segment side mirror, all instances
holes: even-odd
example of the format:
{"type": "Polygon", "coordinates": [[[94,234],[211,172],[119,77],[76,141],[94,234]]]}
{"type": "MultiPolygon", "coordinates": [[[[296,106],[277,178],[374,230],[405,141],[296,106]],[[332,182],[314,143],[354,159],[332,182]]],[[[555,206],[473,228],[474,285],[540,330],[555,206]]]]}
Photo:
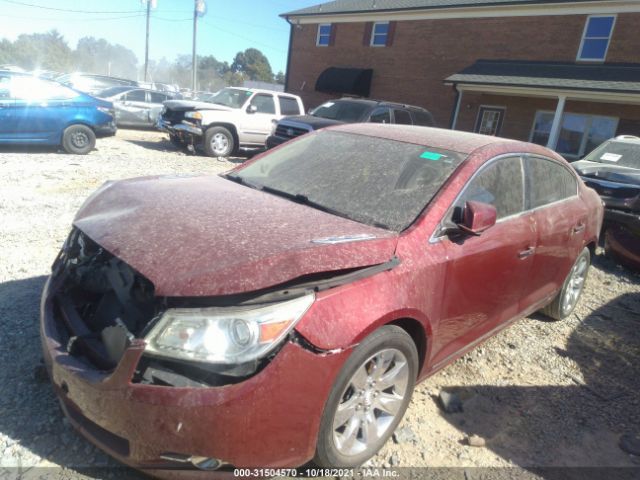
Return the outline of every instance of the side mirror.
{"type": "Polygon", "coordinates": [[[473,235],[478,236],[485,231],[496,224],[497,218],[497,212],[494,206],[486,203],[471,201],[466,202],[464,207],[462,223],[457,225],[461,231],[473,235]]]}
{"type": "Polygon", "coordinates": [[[247,113],[252,114],[256,113],[258,110],[257,106],[255,105],[249,105],[246,110],[247,113]]]}

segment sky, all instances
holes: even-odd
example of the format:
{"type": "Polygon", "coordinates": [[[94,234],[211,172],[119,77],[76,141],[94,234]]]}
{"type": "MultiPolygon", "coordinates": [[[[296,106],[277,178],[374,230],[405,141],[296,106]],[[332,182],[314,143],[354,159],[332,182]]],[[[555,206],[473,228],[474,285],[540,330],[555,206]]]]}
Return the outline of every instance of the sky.
{"type": "MultiPolygon", "coordinates": [[[[63,35],[71,47],[75,48],[79,39],[85,36],[92,36],[124,45],[135,53],[140,64],[144,63],[146,9],[141,0],[0,0],[0,38],[14,39],[22,33],[42,33],[55,28],[63,35]]],[[[218,60],[231,62],[237,52],[252,47],[261,50],[268,58],[274,72],[285,71],[289,36],[289,25],[279,14],[317,4],[323,0],[207,0],[207,13],[198,23],[197,55],[214,55],[218,60]]],[[[171,62],[179,54],[191,55],[194,0],[157,0],[157,8],[152,11],[150,33],[150,59],[160,60],[164,56],[171,62]]]]}

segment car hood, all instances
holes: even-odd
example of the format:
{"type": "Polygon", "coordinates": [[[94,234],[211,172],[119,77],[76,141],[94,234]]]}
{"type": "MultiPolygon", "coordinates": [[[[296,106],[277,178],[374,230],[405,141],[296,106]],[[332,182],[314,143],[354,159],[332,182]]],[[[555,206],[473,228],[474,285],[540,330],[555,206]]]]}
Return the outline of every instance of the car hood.
{"type": "Polygon", "coordinates": [[[186,100],[168,100],[162,104],[167,108],[176,111],[208,110],[232,111],[232,108],[221,105],[206,102],[186,100]]]}
{"type": "Polygon", "coordinates": [[[291,122],[291,123],[302,124],[309,126],[314,130],[315,130],[331,126],[340,125],[346,123],[341,121],[312,116],[313,115],[301,115],[299,116],[289,116],[282,119],[281,122],[284,124],[291,122]]]}
{"type": "Polygon", "coordinates": [[[306,275],[351,269],[384,263],[393,257],[397,241],[396,233],[362,224],[330,214],[214,176],[163,176],[109,182],[89,197],[76,216],[73,224],[108,251],[123,260],[153,283],[157,296],[215,296],[250,292],[281,284],[306,275]]]}
{"type": "Polygon", "coordinates": [[[575,170],[583,177],[596,180],[602,180],[607,182],[622,183],[630,185],[634,185],[640,187],[640,169],[637,169],[621,166],[584,160],[572,163],[575,170]]]}

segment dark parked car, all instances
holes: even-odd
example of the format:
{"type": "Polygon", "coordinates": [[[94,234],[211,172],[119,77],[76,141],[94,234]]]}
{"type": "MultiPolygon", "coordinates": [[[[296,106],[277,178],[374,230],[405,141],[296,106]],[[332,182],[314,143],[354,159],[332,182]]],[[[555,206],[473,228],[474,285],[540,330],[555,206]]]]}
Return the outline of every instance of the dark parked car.
{"type": "Polygon", "coordinates": [[[138,82],[136,81],[102,75],[83,73],[73,73],[71,74],[65,74],[55,79],[57,81],[74,89],[89,94],[94,95],[108,88],[120,86],[133,87],[138,87],[138,82]]]}
{"type": "Polygon", "coordinates": [[[115,115],[112,103],[92,97],[57,83],[25,74],[0,71],[0,143],[15,144],[61,145],[68,153],[86,154],[95,147],[96,137],[116,134],[115,115]]]}
{"type": "Polygon", "coordinates": [[[173,95],[163,92],[132,87],[111,87],[96,94],[96,96],[112,102],[115,108],[116,122],[117,126],[155,127],[157,121],[163,108],[163,102],[181,97],[179,94],[173,95]]]}
{"type": "Polygon", "coordinates": [[[45,362],[66,415],[84,436],[123,462],[159,476],[167,469],[213,469],[226,467],[293,467],[313,459],[320,466],[351,466],[361,464],[378,451],[398,425],[411,398],[414,385],[519,318],[542,308],[554,320],[568,316],[577,304],[597,241],[603,213],[600,199],[559,155],[538,145],[440,129],[357,124],[320,130],[260,155],[225,175],[151,177],[106,183],[81,208],[44,289],[41,306],[41,329],[45,362]]]}
{"type": "Polygon", "coordinates": [[[267,139],[267,148],[272,148],[296,137],[318,129],[348,123],[361,123],[368,122],[372,123],[395,124],[426,126],[432,127],[436,125],[431,113],[424,108],[388,102],[364,99],[344,98],[327,102],[310,111],[307,115],[288,116],[273,123],[271,135],[267,139]]]}
{"type": "Polygon", "coordinates": [[[604,228],[605,232],[605,250],[621,263],[633,269],[640,270],[640,137],[620,136],[602,144],[582,160],[572,164],[587,185],[595,189],[601,196],[605,204],[604,228]]]}

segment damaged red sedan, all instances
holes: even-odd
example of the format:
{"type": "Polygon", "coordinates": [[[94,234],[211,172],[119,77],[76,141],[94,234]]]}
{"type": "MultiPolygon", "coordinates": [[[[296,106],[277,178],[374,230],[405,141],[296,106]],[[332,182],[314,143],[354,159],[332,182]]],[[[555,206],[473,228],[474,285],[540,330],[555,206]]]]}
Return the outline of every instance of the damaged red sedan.
{"type": "Polygon", "coordinates": [[[153,473],[227,467],[295,467],[312,460],[319,466],[356,466],[379,451],[405,413],[414,385],[517,319],[541,309],[554,320],[568,316],[580,298],[604,213],[601,202],[559,155],[532,144],[439,129],[383,125],[348,125],[315,132],[267,153],[225,175],[151,177],[106,183],[85,202],[55,263],[41,302],[41,331],[45,360],[64,413],[84,436],[122,462],[153,473]]]}

